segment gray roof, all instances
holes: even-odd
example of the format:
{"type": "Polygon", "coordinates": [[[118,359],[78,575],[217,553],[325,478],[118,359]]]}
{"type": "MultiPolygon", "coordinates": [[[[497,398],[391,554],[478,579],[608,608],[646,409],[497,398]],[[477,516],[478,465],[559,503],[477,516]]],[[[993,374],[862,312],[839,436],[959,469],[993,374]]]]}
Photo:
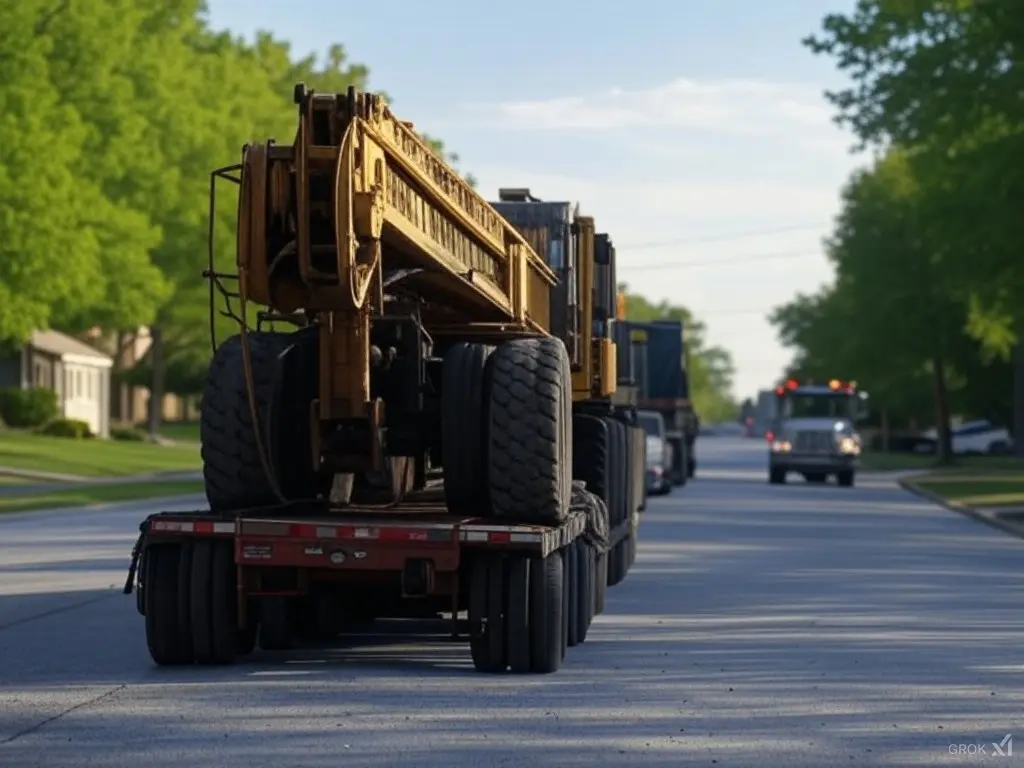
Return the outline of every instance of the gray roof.
{"type": "Polygon", "coordinates": [[[29,343],[32,347],[48,354],[57,356],[74,355],[85,357],[90,357],[100,360],[112,361],[111,356],[69,335],[53,330],[38,330],[33,332],[29,343]]]}

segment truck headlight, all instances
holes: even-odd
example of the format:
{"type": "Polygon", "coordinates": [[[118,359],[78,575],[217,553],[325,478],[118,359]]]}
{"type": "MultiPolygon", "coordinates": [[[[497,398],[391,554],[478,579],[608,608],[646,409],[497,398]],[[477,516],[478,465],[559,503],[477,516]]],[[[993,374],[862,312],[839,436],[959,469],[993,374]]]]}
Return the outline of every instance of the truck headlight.
{"type": "Polygon", "coordinates": [[[857,455],[860,451],[860,446],[858,442],[855,438],[847,436],[839,438],[838,446],[840,453],[850,455],[857,455]]]}
{"type": "Polygon", "coordinates": [[[775,440],[772,444],[771,449],[773,453],[787,453],[792,450],[792,446],[790,442],[786,440],[775,440]]]}

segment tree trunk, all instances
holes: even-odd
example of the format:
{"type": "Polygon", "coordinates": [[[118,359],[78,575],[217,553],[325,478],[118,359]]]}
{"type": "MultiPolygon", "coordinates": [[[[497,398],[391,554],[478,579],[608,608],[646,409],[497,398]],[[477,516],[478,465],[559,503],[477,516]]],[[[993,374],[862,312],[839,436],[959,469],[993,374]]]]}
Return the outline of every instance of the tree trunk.
{"type": "Polygon", "coordinates": [[[150,439],[154,440],[158,438],[162,420],[164,393],[164,383],[166,370],[163,345],[162,330],[159,326],[155,326],[150,329],[151,343],[149,354],[151,366],[150,396],[148,406],[148,431],[150,439]]]}
{"type": "Polygon", "coordinates": [[[936,357],[933,361],[933,387],[937,440],[936,450],[937,462],[942,465],[951,464],[953,456],[951,438],[951,420],[949,392],[944,360],[940,357],[936,357]]]}

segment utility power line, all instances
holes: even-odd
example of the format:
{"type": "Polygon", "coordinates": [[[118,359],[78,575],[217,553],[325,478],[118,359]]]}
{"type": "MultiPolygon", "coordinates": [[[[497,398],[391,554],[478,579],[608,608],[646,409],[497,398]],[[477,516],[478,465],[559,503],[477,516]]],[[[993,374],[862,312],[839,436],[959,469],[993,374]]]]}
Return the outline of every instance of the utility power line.
{"type": "Polygon", "coordinates": [[[793,232],[819,230],[827,228],[831,223],[792,225],[777,228],[749,230],[728,234],[682,238],[659,241],[652,241],[636,243],[616,244],[616,248],[631,250],[650,249],[702,243],[727,242],[763,236],[793,232]]]}
{"type": "Polygon", "coordinates": [[[700,260],[679,261],[652,263],[630,266],[625,264],[621,265],[620,270],[625,273],[643,271],[660,271],[709,266],[720,266],[797,258],[803,258],[823,255],[821,251],[814,252],[808,251],[785,251],[769,253],[732,256],[712,257],[700,260]]]}

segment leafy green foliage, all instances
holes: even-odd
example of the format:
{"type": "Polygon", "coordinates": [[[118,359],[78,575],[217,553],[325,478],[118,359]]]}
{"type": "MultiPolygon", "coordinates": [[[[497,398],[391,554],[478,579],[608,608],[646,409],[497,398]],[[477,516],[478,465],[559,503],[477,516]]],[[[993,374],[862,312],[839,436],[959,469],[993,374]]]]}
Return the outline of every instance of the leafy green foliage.
{"type": "Polygon", "coordinates": [[[865,383],[882,409],[896,421],[937,423],[942,434],[952,411],[1007,422],[1012,411],[1008,354],[1024,328],[1024,261],[1018,255],[1024,232],[1019,201],[1024,195],[1024,103],[1024,72],[1019,65],[1024,47],[1024,6],[983,0],[858,0],[852,12],[826,15],[820,33],[803,41],[815,53],[829,56],[850,79],[849,85],[827,94],[841,124],[852,130],[861,147],[882,148],[884,156],[869,170],[854,175],[843,195],[843,209],[828,247],[836,272],[835,283],[814,296],[802,296],[775,311],[771,318],[783,342],[796,350],[793,369],[805,375],[850,377],[865,383]]]}
{"type": "MultiPolygon", "coordinates": [[[[368,87],[368,67],[350,61],[343,45],[331,45],[323,55],[295,56],[288,44],[263,31],[250,42],[210,28],[201,0],[26,0],[5,6],[0,33],[0,233],[0,344],[20,344],[36,328],[53,327],[76,334],[98,326],[111,334],[147,325],[156,327],[161,354],[155,367],[147,360],[133,373],[119,372],[120,377],[164,391],[194,394],[210,359],[207,286],[200,276],[207,263],[209,171],[237,162],[244,142],[269,138],[290,143],[295,129],[294,83],[303,82],[322,92],[368,87]]],[[[224,186],[215,217],[215,266],[222,271],[234,271],[235,189],[224,186]]],[[[222,339],[236,330],[231,319],[216,317],[217,335],[222,339]]],[[[440,141],[425,137],[438,154],[457,162],[440,141]]]]}
{"type": "Polygon", "coordinates": [[[26,390],[16,388],[0,389],[0,420],[9,427],[20,428],[36,428],[56,418],[59,414],[58,399],[55,391],[47,388],[37,388],[26,390]]]}
{"type": "Polygon", "coordinates": [[[626,317],[643,323],[658,320],[677,320],[682,322],[686,333],[687,361],[692,401],[696,411],[704,422],[730,421],[736,417],[737,406],[732,397],[734,367],[730,352],[720,347],[707,344],[705,324],[695,318],[687,308],[666,302],[652,303],[640,295],[629,293],[627,285],[620,285],[619,290],[626,294],[626,317]]]}
{"type": "Polygon", "coordinates": [[[84,439],[94,437],[89,425],[86,421],[64,418],[56,418],[37,428],[36,433],[45,436],[72,439],[84,439]]]}
{"type": "Polygon", "coordinates": [[[852,84],[827,95],[838,111],[838,122],[852,129],[862,144],[912,148],[915,173],[930,211],[927,222],[935,249],[943,251],[942,271],[957,285],[969,306],[967,331],[987,348],[1005,357],[1024,326],[1024,260],[1019,258],[1019,245],[1024,239],[1024,222],[1018,201],[1024,197],[1024,168],[1018,160],[1024,153],[1024,70],[1018,65],[1024,52],[1024,5],[986,0],[858,0],[853,13],[827,15],[820,34],[803,41],[812,51],[832,57],[852,84]]]}

